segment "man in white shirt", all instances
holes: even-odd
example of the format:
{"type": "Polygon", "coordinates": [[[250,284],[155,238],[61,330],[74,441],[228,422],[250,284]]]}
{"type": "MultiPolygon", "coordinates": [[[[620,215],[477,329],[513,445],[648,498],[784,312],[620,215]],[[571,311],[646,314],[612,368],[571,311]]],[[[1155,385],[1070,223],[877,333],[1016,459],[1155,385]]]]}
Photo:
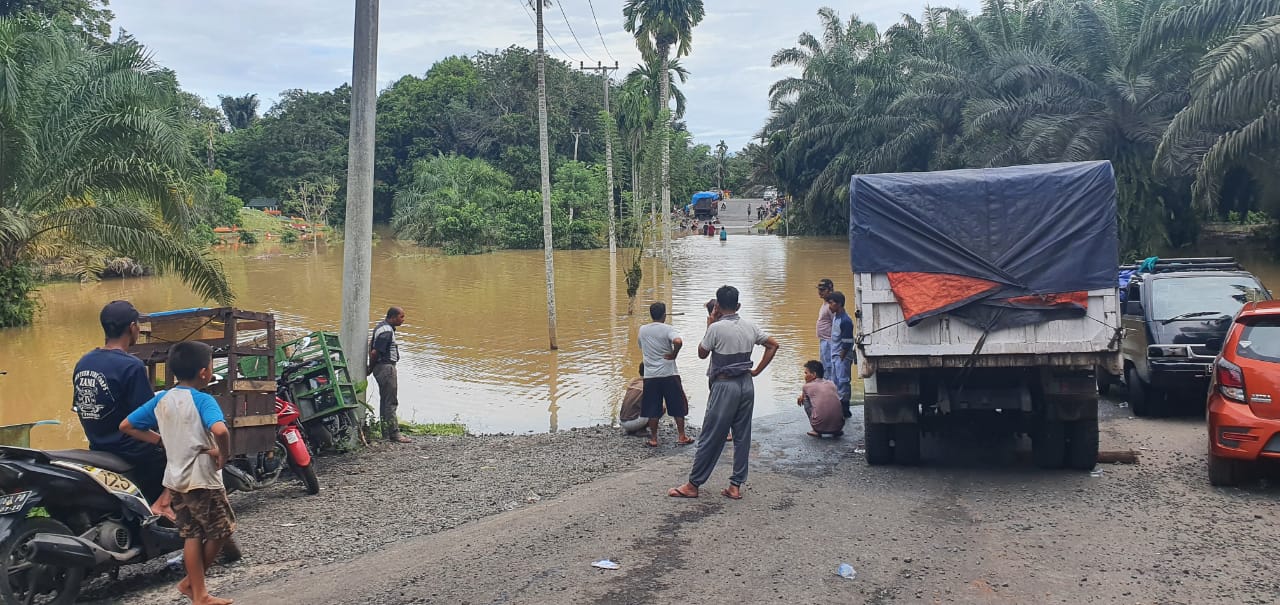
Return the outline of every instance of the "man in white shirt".
{"type": "Polygon", "coordinates": [[[650,438],[645,444],[650,447],[658,447],[658,426],[665,402],[666,413],[674,419],[678,433],[677,444],[684,445],[694,442],[685,433],[685,418],[688,412],[688,403],[675,361],[683,343],[681,336],[673,327],[665,323],[667,306],[662,302],[655,302],[650,307],[651,323],[640,327],[637,339],[643,355],[644,371],[643,394],[641,409],[641,416],[648,418],[650,438]]]}

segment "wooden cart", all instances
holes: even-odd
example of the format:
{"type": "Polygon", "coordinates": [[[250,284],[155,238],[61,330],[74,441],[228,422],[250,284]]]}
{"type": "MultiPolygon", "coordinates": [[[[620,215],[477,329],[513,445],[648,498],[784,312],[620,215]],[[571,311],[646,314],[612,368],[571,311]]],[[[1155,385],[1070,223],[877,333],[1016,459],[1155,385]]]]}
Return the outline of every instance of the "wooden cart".
{"type": "Polygon", "coordinates": [[[214,349],[214,358],[225,360],[226,374],[207,390],[218,402],[226,418],[231,434],[232,449],[230,456],[250,455],[273,450],[278,426],[275,411],[276,375],[276,341],[274,316],[268,313],[260,313],[225,307],[189,309],[140,316],[141,342],[128,350],[146,364],[152,384],[159,388],[170,388],[176,381],[167,365],[168,351],[173,344],[184,341],[202,341],[214,349]],[[247,379],[240,375],[240,361],[247,357],[262,357],[267,371],[265,376],[247,379]]]}

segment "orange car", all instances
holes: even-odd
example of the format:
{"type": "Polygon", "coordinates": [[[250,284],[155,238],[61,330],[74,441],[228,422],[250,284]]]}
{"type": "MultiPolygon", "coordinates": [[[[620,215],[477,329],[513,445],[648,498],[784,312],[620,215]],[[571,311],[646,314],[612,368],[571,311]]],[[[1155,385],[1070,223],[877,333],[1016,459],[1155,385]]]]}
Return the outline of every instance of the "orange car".
{"type": "Polygon", "coordinates": [[[1238,313],[1227,335],[1215,364],[1208,400],[1208,420],[1209,446],[1208,471],[1210,483],[1214,485],[1232,485],[1241,480],[1252,465],[1263,459],[1280,460],[1280,301],[1247,303],[1238,313]]]}

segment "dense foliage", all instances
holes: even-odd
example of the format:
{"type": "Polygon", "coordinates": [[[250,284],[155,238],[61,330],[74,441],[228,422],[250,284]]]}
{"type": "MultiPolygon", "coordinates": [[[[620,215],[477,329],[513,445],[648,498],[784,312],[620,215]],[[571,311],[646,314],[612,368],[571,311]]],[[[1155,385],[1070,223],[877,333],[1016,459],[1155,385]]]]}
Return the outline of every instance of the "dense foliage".
{"type": "Polygon", "coordinates": [[[227,303],[232,296],[220,264],[189,236],[194,198],[203,189],[204,178],[189,146],[190,119],[178,109],[182,103],[171,74],[154,65],[144,48],[127,38],[106,46],[62,23],[27,14],[14,18],[0,18],[0,65],[4,66],[0,89],[0,271],[4,281],[4,309],[1,326],[28,322],[34,307],[20,302],[31,295],[30,268],[38,262],[79,262],[82,274],[100,274],[107,256],[127,256],[152,267],[174,269],[199,295],[227,303]]]}
{"type": "Polygon", "coordinates": [[[797,67],[800,74],[777,82],[772,89],[773,114],[761,134],[763,145],[755,155],[766,161],[773,178],[798,198],[798,226],[817,233],[844,232],[849,175],[862,172],[916,171],[1096,159],[1112,160],[1119,180],[1122,246],[1133,254],[1194,242],[1201,217],[1256,210],[1241,199],[1258,200],[1275,144],[1276,65],[1280,2],[1261,0],[988,0],[977,16],[954,9],[927,9],[921,19],[908,18],[882,32],[854,17],[845,22],[831,9],[820,10],[821,32],[801,34],[796,47],[776,52],[772,63],[797,67]],[[1193,185],[1202,205],[1193,205],[1193,185]],[[1206,43],[1221,45],[1207,52],[1206,43]]]}

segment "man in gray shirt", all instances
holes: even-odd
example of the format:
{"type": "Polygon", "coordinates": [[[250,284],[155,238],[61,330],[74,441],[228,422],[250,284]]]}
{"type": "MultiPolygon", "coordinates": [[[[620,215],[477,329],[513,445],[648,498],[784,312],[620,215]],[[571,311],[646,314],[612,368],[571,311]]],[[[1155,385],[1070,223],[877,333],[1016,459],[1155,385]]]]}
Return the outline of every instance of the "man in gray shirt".
{"type": "Polygon", "coordinates": [[[741,499],[741,486],[747,478],[754,396],[753,377],[758,375],[771,363],[779,346],[776,339],[760,330],[756,325],[739,317],[739,292],[735,287],[725,285],[716,291],[717,308],[708,319],[708,328],[698,349],[699,359],[711,358],[708,371],[710,390],[702,431],[698,439],[693,467],[687,483],[667,492],[670,497],[698,498],[700,486],[708,480],[723,450],[726,437],[731,429],[734,436],[734,465],[729,486],[721,494],[732,499],[741,499]],[[764,353],[758,365],[752,367],[751,355],[756,345],[764,346],[764,353]]]}

